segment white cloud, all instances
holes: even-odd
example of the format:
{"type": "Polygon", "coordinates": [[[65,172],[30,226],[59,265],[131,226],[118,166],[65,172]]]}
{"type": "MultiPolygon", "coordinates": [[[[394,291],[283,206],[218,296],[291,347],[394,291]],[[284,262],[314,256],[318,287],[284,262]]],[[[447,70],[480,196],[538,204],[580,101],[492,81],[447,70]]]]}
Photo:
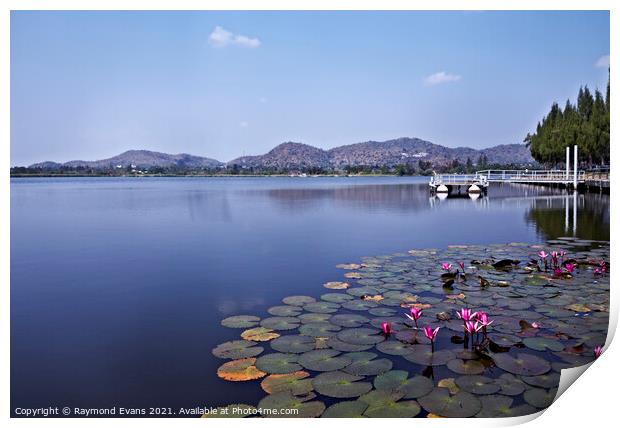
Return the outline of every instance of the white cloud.
{"type": "Polygon", "coordinates": [[[442,71],[430,75],[425,78],[424,81],[426,85],[435,85],[450,82],[460,81],[461,77],[460,75],[450,74],[442,71]]]}
{"type": "Polygon", "coordinates": [[[225,29],[220,26],[216,26],[215,28],[209,36],[208,41],[214,47],[222,48],[228,46],[239,46],[251,48],[257,48],[262,44],[258,38],[244,36],[246,35],[235,34],[225,29]]]}
{"type": "Polygon", "coordinates": [[[595,64],[596,67],[599,68],[609,68],[610,64],[610,55],[604,55],[599,58],[595,64]]]}

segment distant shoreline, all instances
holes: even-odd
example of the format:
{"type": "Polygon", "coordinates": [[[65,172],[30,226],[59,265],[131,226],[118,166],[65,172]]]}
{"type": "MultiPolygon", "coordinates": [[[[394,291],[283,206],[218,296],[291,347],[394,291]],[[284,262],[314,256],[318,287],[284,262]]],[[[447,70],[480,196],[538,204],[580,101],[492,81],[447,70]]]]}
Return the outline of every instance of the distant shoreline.
{"type": "Polygon", "coordinates": [[[116,176],[106,175],[80,174],[11,174],[9,178],[184,178],[214,178],[219,177],[224,178],[263,177],[268,178],[272,177],[293,178],[345,178],[368,177],[430,177],[427,175],[409,175],[387,174],[364,174],[346,175],[324,174],[303,176],[286,174],[193,174],[189,175],[183,174],[152,174],[130,175],[120,175],[116,176]]]}

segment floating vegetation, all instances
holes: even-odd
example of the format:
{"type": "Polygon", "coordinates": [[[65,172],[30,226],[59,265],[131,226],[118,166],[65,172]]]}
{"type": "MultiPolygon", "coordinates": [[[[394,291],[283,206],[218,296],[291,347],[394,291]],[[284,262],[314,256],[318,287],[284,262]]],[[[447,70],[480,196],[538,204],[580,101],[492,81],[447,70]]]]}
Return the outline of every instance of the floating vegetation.
{"type": "Polygon", "coordinates": [[[224,327],[243,330],[212,350],[214,357],[230,360],[218,367],[217,376],[228,381],[257,381],[267,396],[256,402],[242,405],[262,416],[337,417],[507,417],[531,414],[549,406],[556,397],[561,369],[587,364],[600,355],[606,339],[609,314],[609,243],[559,237],[545,245],[519,244],[476,246],[457,245],[442,249],[413,250],[388,256],[365,257],[358,263],[340,264],[345,280],[335,279],[322,285],[330,291],[314,296],[289,296],[262,314],[229,316],[220,322],[224,327]],[[282,414],[282,409],[295,409],[296,413],[282,414]]]}

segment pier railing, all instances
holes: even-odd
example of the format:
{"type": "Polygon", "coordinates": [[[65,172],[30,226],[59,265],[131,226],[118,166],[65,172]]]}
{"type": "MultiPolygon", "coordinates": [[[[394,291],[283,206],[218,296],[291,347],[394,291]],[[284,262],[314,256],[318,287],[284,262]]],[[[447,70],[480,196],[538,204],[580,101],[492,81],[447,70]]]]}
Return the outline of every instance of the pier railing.
{"type": "MultiPolygon", "coordinates": [[[[481,177],[486,177],[487,182],[503,182],[540,183],[544,182],[551,183],[566,183],[574,181],[574,171],[567,174],[566,170],[485,170],[477,171],[474,175],[481,177]]],[[[583,182],[585,178],[585,171],[580,171],[577,171],[577,182],[583,182]]]]}

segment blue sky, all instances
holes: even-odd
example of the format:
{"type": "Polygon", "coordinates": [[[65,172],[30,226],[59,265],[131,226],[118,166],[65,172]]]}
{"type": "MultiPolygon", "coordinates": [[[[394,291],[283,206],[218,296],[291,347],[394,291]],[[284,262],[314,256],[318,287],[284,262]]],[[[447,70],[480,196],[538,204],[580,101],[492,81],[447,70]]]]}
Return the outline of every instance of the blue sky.
{"type": "Polygon", "coordinates": [[[11,164],[24,165],[43,160],[101,159],[129,149],[146,149],[175,153],[185,152],[227,161],[244,154],[260,154],[285,141],[298,141],[324,148],[363,141],[412,136],[448,146],[486,147],[506,143],[519,143],[554,102],[574,98],[580,85],[606,88],[609,47],[609,12],[116,12],[11,12],[11,164]]]}

